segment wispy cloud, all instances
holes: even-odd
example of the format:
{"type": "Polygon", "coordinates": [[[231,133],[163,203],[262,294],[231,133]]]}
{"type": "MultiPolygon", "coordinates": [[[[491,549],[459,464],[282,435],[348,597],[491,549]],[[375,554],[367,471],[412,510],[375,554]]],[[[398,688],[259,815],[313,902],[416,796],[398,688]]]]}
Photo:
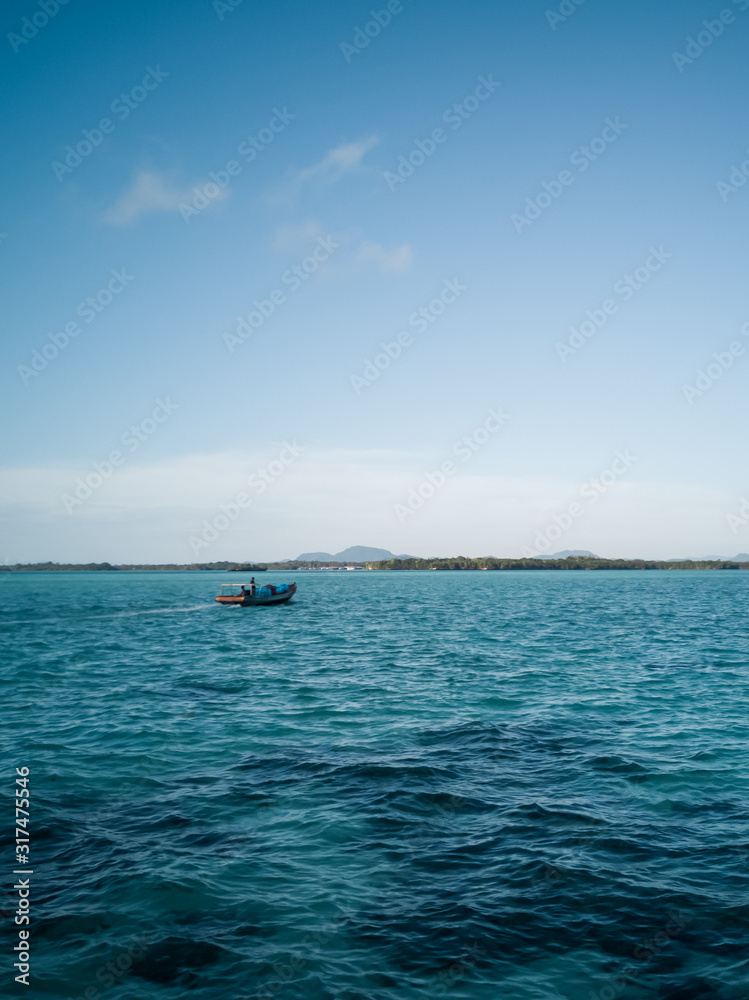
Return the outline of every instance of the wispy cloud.
{"type": "Polygon", "coordinates": [[[407,244],[388,250],[378,243],[364,242],[359,248],[357,255],[358,260],[367,263],[372,263],[384,272],[397,273],[404,273],[409,270],[413,261],[413,252],[411,247],[407,244]]]}
{"type": "Polygon", "coordinates": [[[141,171],[135,175],[130,186],[101,217],[101,221],[110,224],[124,226],[133,224],[140,216],[153,212],[176,212],[181,204],[189,203],[193,196],[193,190],[179,187],[172,172],[155,172],[141,171]]]}
{"type": "Polygon", "coordinates": [[[333,183],[340,179],[344,174],[360,167],[364,155],[379,142],[378,137],[370,136],[359,141],[339,146],[329,151],[320,162],[300,172],[300,180],[304,182],[317,178],[327,183],[333,183]]]}
{"type": "Polygon", "coordinates": [[[278,227],[273,237],[272,248],[276,251],[284,252],[289,251],[295,252],[300,251],[310,244],[315,242],[318,238],[327,234],[325,230],[317,223],[311,220],[307,221],[298,225],[284,224],[278,227]]]}
{"type": "Polygon", "coordinates": [[[357,141],[341,145],[328,151],[320,161],[308,167],[292,172],[281,187],[276,193],[278,200],[292,201],[306,188],[323,190],[337,183],[345,176],[363,168],[363,159],[367,152],[379,143],[379,139],[372,135],[357,141]]]}
{"type": "MultiPolygon", "coordinates": [[[[384,273],[401,274],[410,270],[415,256],[412,247],[406,244],[388,249],[379,243],[371,241],[362,241],[354,251],[358,240],[353,233],[340,232],[335,235],[336,240],[351,250],[350,263],[366,267],[373,267],[384,273]]],[[[274,251],[301,253],[318,239],[330,232],[315,221],[310,219],[298,224],[284,224],[278,227],[273,236],[272,247],[274,251]]]]}

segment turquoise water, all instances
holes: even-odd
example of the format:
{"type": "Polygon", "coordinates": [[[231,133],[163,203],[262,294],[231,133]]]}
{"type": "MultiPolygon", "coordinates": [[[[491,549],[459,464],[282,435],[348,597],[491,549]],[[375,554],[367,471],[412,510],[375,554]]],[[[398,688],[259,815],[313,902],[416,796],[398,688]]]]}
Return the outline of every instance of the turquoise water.
{"type": "MultiPolygon", "coordinates": [[[[32,990],[9,981],[14,995],[97,999],[246,998],[385,1000],[437,997],[478,1000],[744,999],[749,996],[748,792],[749,572],[300,573],[295,602],[278,608],[224,609],[212,603],[225,574],[3,574],[2,749],[8,790],[17,765],[31,768],[32,990]]],[[[7,871],[12,871],[12,818],[1,832],[7,871]]],[[[16,934],[6,905],[4,930],[16,934]]]]}

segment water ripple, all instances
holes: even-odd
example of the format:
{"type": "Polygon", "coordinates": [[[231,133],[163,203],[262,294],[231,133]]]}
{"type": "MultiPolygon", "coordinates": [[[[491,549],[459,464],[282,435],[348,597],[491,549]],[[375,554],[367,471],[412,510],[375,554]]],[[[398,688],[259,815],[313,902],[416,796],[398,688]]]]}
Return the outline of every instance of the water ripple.
{"type": "MultiPolygon", "coordinates": [[[[746,703],[749,660],[748,573],[551,573],[304,574],[296,601],[279,609],[226,611],[210,601],[223,577],[209,574],[28,574],[7,580],[0,617],[5,630],[3,748],[10,761],[31,767],[35,874],[34,973],[40,996],[113,1000],[194,997],[372,1000],[433,996],[481,1000],[614,1000],[738,1000],[749,995],[746,703]]],[[[0,844],[9,849],[13,831],[1,830],[0,844]]]]}

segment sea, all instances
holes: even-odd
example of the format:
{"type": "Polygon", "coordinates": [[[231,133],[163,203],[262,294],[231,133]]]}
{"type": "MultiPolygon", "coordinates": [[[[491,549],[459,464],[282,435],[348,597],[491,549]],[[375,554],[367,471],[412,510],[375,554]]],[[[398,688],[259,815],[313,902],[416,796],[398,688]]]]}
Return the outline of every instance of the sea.
{"type": "MultiPolygon", "coordinates": [[[[278,608],[222,608],[212,599],[236,574],[176,572],[0,573],[3,796],[3,995],[74,1000],[267,1000],[616,1000],[747,1000],[749,991],[749,573],[738,571],[536,571],[532,572],[300,572],[295,600],[278,608]],[[28,791],[28,825],[13,825],[13,789],[28,791]],[[20,929],[31,983],[16,980],[20,929]],[[28,912],[20,901],[19,883],[28,886],[28,912]]],[[[295,575],[268,572],[262,582],[292,582],[295,575]]]]}

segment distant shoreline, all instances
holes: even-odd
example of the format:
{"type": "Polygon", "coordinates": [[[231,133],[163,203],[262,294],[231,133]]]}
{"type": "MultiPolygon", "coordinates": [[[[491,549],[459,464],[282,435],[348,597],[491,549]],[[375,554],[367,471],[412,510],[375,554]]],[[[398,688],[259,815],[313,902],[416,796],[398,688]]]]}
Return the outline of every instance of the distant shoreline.
{"type": "Polygon", "coordinates": [[[614,560],[583,556],[570,556],[564,559],[541,559],[479,558],[473,559],[462,557],[452,558],[391,560],[384,562],[367,564],[367,569],[382,571],[414,570],[421,571],[438,570],[497,571],[520,570],[570,570],[574,571],[589,570],[694,570],[749,569],[749,562],[733,562],[714,560],[695,561],[688,560],[665,561],[636,559],[630,560],[618,559],[614,560]]]}
{"type": "Polygon", "coordinates": [[[174,571],[195,572],[214,571],[255,573],[266,571],[269,567],[264,564],[250,564],[225,562],[206,564],[131,564],[115,565],[107,563],[71,564],[48,563],[19,564],[0,566],[0,572],[142,572],[167,572],[174,571]]]}
{"type": "Polygon", "coordinates": [[[328,563],[293,561],[255,564],[234,562],[222,562],[199,564],[138,564],[116,565],[105,563],[73,564],[43,563],[0,566],[0,572],[8,573],[21,572],[229,572],[257,573],[268,571],[286,572],[320,570],[338,571],[355,570],[384,571],[513,571],[566,570],[570,571],[621,570],[749,570],[749,562],[679,560],[675,561],[607,559],[571,556],[564,559],[542,559],[476,558],[394,559],[382,562],[354,563],[328,563]]]}

